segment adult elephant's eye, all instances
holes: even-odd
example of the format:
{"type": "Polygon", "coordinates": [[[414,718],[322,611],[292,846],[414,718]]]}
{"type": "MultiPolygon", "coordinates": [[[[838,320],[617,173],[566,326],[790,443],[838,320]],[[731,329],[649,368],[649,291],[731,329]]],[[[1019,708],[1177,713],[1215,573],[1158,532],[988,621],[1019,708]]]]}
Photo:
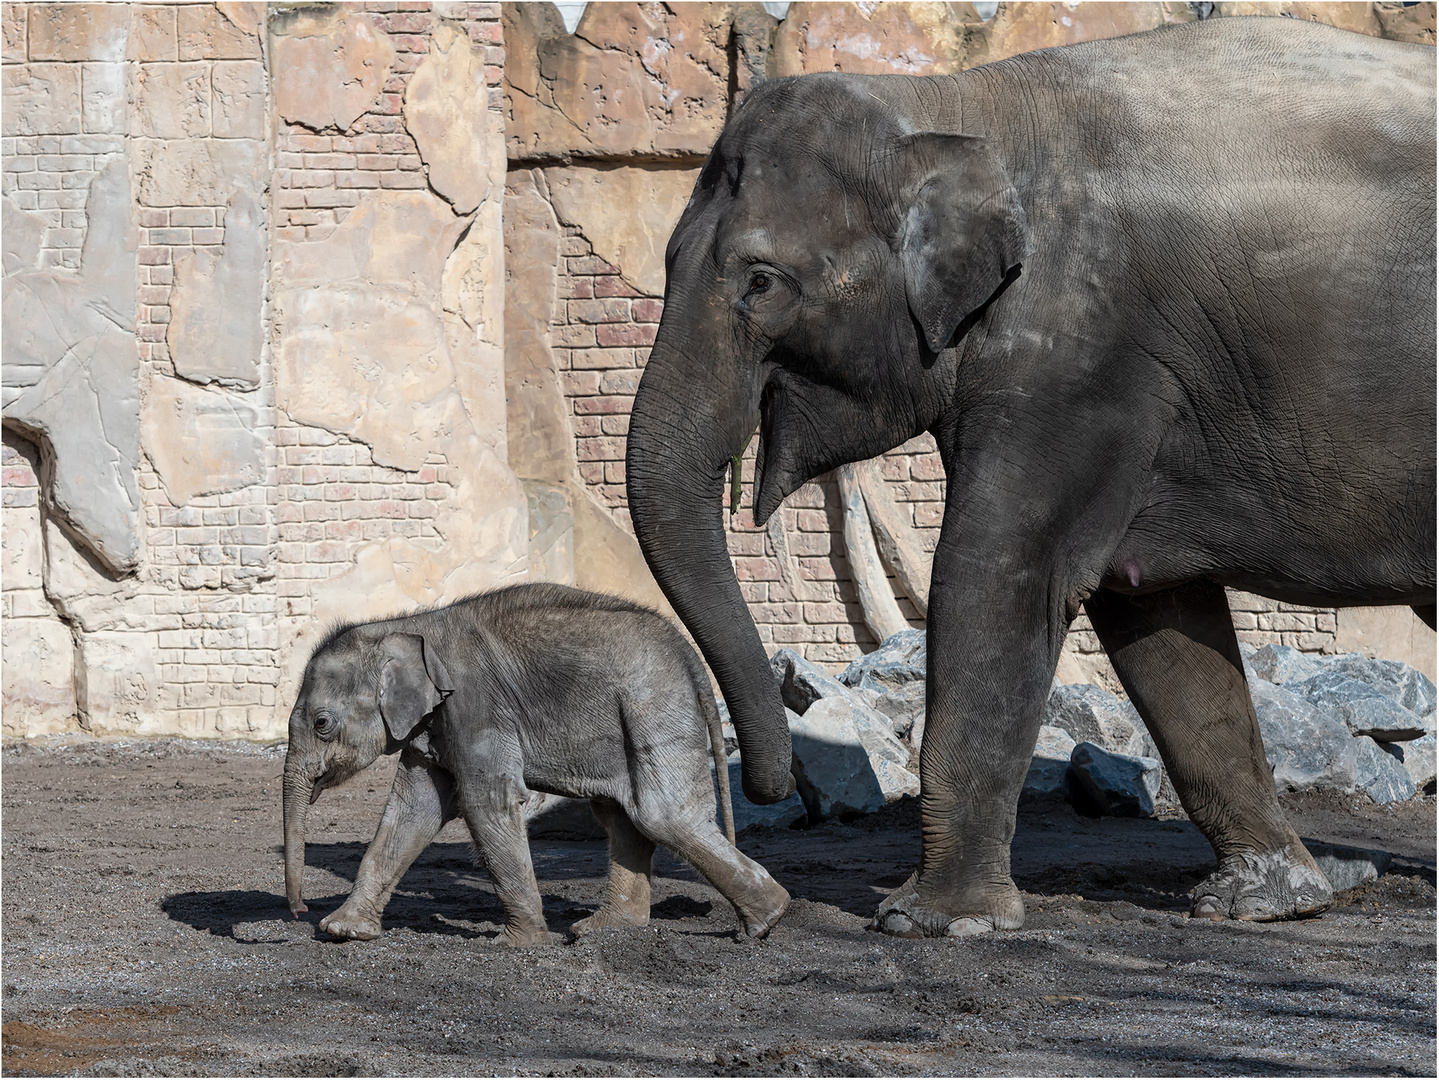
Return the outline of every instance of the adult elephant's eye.
{"type": "Polygon", "coordinates": [[[752,296],[763,294],[769,291],[773,283],[773,277],[768,273],[757,271],[751,275],[747,295],[752,296]]]}

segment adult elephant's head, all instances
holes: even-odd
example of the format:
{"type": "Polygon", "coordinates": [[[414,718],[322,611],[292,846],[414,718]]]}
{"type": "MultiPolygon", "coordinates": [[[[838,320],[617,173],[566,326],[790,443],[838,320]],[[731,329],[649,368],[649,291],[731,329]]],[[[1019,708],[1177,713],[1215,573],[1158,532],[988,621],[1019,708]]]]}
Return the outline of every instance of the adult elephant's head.
{"type": "Polygon", "coordinates": [[[728,557],[721,512],[724,471],[759,423],[762,441],[753,515],[761,523],[801,484],[843,463],[880,454],[934,425],[954,394],[955,356],[947,350],[1016,274],[1029,240],[1023,209],[1001,162],[982,136],[961,131],[953,81],[822,75],[772,82],[759,87],[729,121],[701,171],[693,196],[669,242],[664,315],[638,391],[629,430],[626,474],[630,510],[642,551],[664,592],[699,644],[726,697],[741,745],[744,793],[754,802],[775,802],[792,790],[790,743],[783,705],[728,557]]]}

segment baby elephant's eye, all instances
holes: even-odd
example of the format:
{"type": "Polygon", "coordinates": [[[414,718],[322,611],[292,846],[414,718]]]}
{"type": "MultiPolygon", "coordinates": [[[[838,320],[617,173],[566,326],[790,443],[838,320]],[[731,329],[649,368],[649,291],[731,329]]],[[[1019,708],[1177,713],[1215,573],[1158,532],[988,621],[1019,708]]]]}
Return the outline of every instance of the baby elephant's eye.
{"type": "Polygon", "coordinates": [[[314,723],[314,728],[317,734],[323,735],[332,731],[335,726],[335,720],[333,716],[327,713],[320,713],[315,716],[314,723]]]}

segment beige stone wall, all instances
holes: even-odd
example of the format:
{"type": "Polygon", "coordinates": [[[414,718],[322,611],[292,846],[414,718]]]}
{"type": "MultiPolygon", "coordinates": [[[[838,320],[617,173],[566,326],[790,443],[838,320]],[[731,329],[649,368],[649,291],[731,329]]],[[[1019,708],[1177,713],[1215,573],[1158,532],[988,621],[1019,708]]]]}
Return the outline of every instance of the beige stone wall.
{"type": "Polygon", "coordinates": [[[67,729],[266,739],[281,735],[309,643],[334,620],[384,615],[528,576],[528,515],[524,488],[506,463],[503,313],[501,30],[496,3],[385,3],[295,8],[238,3],[3,6],[5,323],[4,732],[15,735],[67,729]],[[55,332],[11,333],[35,323],[55,332]]]}
{"type": "MultiPolygon", "coordinates": [[[[528,577],[617,592],[665,607],[629,529],[622,458],[631,402],[661,314],[664,243],[730,107],[759,79],[811,70],[949,72],[1034,47],[1133,31],[1196,16],[1187,4],[1005,4],[987,21],[970,4],[792,4],[781,23],[756,4],[593,4],[570,35],[552,5],[393,0],[353,4],[0,4],[0,207],[3,211],[3,732],[71,731],[279,738],[309,645],[333,620],[378,616],[528,577]]],[[[824,664],[840,665],[875,644],[875,625],[917,625],[944,498],[943,472],[927,436],[883,456],[870,472],[824,477],[791,496],[770,529],[756,529],[748,511],[754,448],[745,458],[743,507],[727,533],[738,577],[768,648],[791,645],[824,664]]],[[[1331,613],[1236,596],[1236,622],[1245,637],[1322,649],[1433,652],[1433,635],[1404,612],[1331,613]]],[[[1284,13],[1432,43],[1435,6],[1272,4],[1284,13]]],[[[1108,679],[1092,634],[1077,626],[1061,674],[1108,679]]],[[[1265,5],[1217,4],[1218,15],[1246,14],[1265,5]]]]}
{"type": "MultiPolygon", "coordinates": [[[[633,396],[662,309],[663,247],[726,112],[757,78],[835,70],[868,73],[945,74],[1035,48],[1130,33],[1199,18],[1194,5],[1183,3],[1011,3],[985,21],[971,4],[889,3],[792,3],[780,22],[756,4],[590,4],[571,35],[548,4],[505,5],[507,142],[512,181],[523,174],[526,198],[543,203],[555,231],[545,274],[523,281],[523,291],[549,291],[542,320],[531,310],[530,356],[537,341],[560,389],[579,479],[625,528],[624,437],[633,396]]],[[[728,548],[766,647],[794,646],[813,660],[840,665],[875,645],[845,545],[841,491],[832,476],[805,487],[782,508],[783,532],[757,529],[748,513],[754,447],[746,455],[744,511],[729,523],[728,548]]],[[[917,551],[932,554],[942,513],[945,479],[931,438],[925,435],[881,458],[877,466],[917,551]]],[[[1433,43],[1434,4],[1220,4],[1211,17],[1270,14],[1325,21],[1356,31],[1433,43]]],[[[1279,641],[1310,652],[1336,649],[1336,613],[1237,593],[1230,598],[1242,640],[1279,641]]],[[[1062,676],[1116,682],[1083,616],[1069,638],[1062,676]]],[[[902,616],[913,626],[923,619],[892,571],[888,580],[902,616]]],[[[525,458],[512,433],[512,460],[525,458]]],[[[1383,618],[1412,619],[1407,610],[1383,618]]]]}

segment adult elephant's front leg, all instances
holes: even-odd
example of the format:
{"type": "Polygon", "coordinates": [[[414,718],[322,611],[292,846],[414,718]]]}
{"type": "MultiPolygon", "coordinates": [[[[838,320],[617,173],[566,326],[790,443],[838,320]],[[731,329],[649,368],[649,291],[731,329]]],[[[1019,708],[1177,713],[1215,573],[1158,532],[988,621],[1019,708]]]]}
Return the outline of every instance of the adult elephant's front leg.
{"type": "Polygon", "coordinates": [[[920,758],[922,853],[920,869],[878,908],[876,928],[897,936],[962,936],[1023,926],[1025,907],[1010,874],[1010,851],[1018,799],[1032,755],[1048,691],[1068,624],[1062,589],[1049,577],[1049,558],[951,525],[952,511],[947,511],[944,533],[936,553],[928,614],[928,711],[920,758]]]}
{"type": "Polygon", "coordinates": [[[1127,691],[1154,738],[1187,813],[1215,849],[1219,870],[1194,890],[1193,915],[1213,919],[1275,920],[1316,914],[1329,906],[1333,891],[1279,808],[1223,587],[1209,582],[1197,582],[1135,598],[1100,589],[1086,603],[1086,610],[1127,691]]]}

